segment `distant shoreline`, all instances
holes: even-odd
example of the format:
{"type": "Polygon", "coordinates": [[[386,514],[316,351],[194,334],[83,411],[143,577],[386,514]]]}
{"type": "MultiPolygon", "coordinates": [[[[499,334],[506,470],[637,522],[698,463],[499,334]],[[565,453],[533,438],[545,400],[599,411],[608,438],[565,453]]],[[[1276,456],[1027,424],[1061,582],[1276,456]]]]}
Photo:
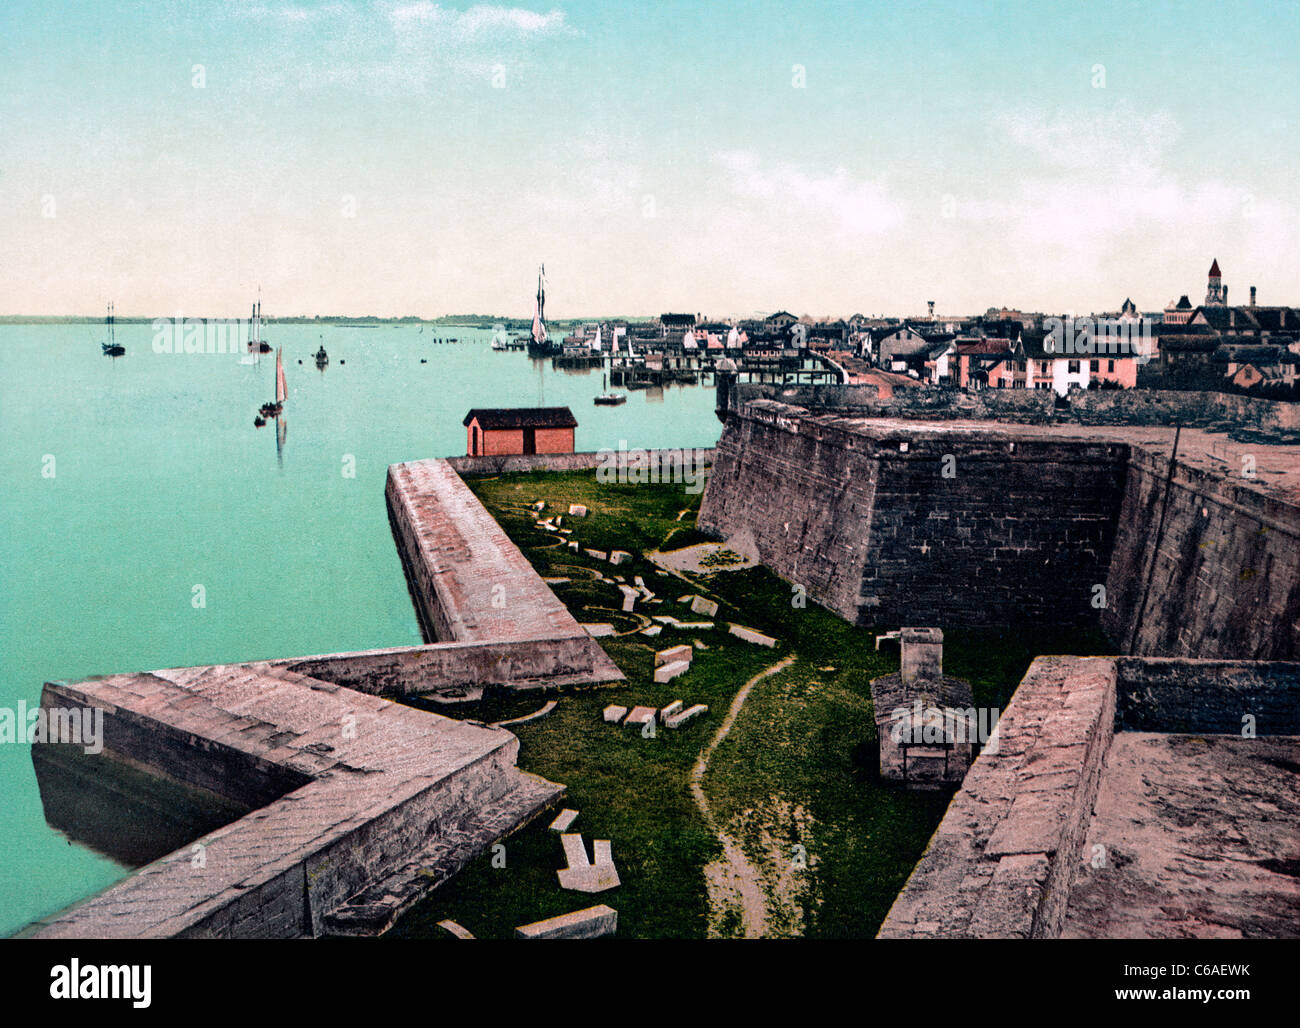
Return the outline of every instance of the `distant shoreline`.
{"type": "MultiPolygon", "coordinates": [[[[287,325],[298,324],[353,328],[370,328],[385,325],[430,325],[453,327],[491,329],[502,324],[509,331],[526,331],[531,324],[530,319],[472,315],[461,315],[424,319],[407,316],[391,318],[372,316],[351,317],[339,316],[313,316],[263,317],[263,323],[267,325],[287,325]]],[[[0,325],[19,324],[85,324],[100,325],[104,323],[104,314],[94,315],[0,315],[0,325]]],[[[557,320],[548,320],[548,324],[555,327],[570,327],[589,322],[610,320],[631,321],[650,321],[652,318],[606,318],[594,317],[557,320]]],[[[176,315],[159,315],[155,317],[117,315],[114,320],[118,324],[151,324],[156,320],[172,320],[176,315]]],[[[213,318],[184,315],[186,321],[235,321],[241,318],[220,316],[213,318]]]]}

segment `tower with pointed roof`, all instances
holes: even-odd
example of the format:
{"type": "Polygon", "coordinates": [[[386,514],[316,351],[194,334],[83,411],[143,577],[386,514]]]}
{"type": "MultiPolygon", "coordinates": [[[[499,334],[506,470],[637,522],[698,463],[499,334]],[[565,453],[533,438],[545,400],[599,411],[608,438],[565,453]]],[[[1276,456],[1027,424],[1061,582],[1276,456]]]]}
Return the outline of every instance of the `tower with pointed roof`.
{"type": "Polygon", "coordinates": [[[1205,305],[1226,305],[1227,299],[1227,289],[1223,284],[1220,270],[1216,257],[1213,261],[1209,270],[1207,291],[1205,305]]]}

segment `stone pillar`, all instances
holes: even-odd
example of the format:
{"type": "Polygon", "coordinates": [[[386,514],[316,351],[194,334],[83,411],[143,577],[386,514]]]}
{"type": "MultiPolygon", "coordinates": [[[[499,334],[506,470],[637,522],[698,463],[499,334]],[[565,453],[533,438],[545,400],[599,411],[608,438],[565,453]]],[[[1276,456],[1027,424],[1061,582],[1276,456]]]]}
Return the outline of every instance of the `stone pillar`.
{"type": "Polygon", "coordinates": [[[943,634],[941,629],[935,627],[923,628],[905,628],[900,631],[901,676],[904,686],[925,682],[938,682],[942,680],[942,660],[943,634]]]}

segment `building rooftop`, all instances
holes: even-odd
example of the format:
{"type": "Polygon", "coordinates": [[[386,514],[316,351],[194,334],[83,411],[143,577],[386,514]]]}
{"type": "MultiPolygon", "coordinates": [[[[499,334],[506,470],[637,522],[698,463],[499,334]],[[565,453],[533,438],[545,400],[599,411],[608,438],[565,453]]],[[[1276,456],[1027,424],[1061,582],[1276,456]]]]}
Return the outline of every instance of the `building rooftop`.
{"type": "Polygon", "coordinates": [[[469,410],[462,423],[467,426],[476,419],[482,429],[553,428],[572,428],[577,426],[576,419],[568,407],[546,407],[542,408],[477,408],[469,410]]]}

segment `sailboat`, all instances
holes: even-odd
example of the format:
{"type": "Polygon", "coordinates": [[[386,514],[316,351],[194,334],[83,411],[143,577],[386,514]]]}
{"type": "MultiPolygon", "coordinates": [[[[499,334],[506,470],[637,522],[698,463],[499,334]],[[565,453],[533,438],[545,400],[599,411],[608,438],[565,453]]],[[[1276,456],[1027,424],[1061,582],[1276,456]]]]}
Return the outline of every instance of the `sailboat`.
{"type": "Polygon", "coordinates": [[[544,263],[539,269],[537,297],[531,335],[528,345],[529,355],[533,357],[543,357],[552,355],[556,350],[555,346],[550,342],[544,320],[544,304],[545,300],[544,281],[544,263]]]}
{"type": "Polygon", "coordinates": [[[260,410],[260,415],[265,418],[274,417],[278,418],[282,412],[287,393],[281,349],[276,350],[276,376],[275,401],[263,404],[260,410]]]}
{"type": "Polygon", "coordinates": [[[115,313],[114,304],[110,302],[107,307],[106,320],[106,340],[101,343],[102,351],[105,356],[116,357],[125,355],[125,347],[117,342],[115,336],[115,313]]]}
{"type": "Polygon", "coordinates": [[[626,394],[613,392],[608,391],[607,376],[602,374],[602,393],[594,398],[594,403],[598,405],[618,405],[626,402],[626,394]]]}

